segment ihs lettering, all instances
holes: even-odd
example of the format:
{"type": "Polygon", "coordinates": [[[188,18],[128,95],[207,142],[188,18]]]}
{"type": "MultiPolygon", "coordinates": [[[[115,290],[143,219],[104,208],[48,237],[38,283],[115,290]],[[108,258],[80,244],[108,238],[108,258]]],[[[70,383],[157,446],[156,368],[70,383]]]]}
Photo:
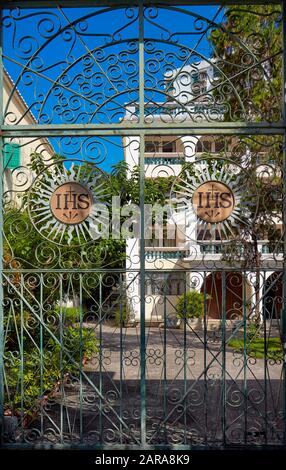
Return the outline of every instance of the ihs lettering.
{"type": "Polygon", "coordinates": [[[232,206],[232,196],[230,192],[215,192],[213,193],[209,191],[205,192],[198,192],[198,203],[197,207],[198,209],[203,208],[207,209],[208,208],[224,208],[224,209],[228,208],[232,206]]]}
{"type": "Polygon", "coordinates": [[[74,192],[70,186],[70,190],[65,193],[60,193],[56,194],[56,205],[55,209],[60,210],[71,210],[87,209],[90,205],[89,195],[86,193],[79,193],[75,191],[74,192]]]}

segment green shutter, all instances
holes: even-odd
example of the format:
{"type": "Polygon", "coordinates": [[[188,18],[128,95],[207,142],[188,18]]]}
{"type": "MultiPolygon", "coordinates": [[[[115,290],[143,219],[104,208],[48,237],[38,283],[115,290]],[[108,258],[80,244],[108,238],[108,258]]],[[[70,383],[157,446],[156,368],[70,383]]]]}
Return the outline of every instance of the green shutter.
{"type": "Polygon", "coordinates": [[[20,166],[20,146],[17,144],[5,144],[4,147],[4,168],[8,168],[13,169],[19,166],[20,166]]]}
{"type": "Polygon", "coordinates": [[[198,72],[192,74],[192,79],[193,83],[198,83],[200,81],[200,77],[198,72]]]}

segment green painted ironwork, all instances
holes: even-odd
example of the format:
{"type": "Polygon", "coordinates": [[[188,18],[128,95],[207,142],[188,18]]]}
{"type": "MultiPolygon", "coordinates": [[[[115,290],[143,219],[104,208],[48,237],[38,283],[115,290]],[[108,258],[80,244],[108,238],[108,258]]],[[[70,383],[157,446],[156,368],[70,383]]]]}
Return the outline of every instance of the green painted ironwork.
{"type": "MultiPolygon", "coordinates": [[[[4,323],[3,298],[3,287],[1,281],[0,290],[0,436],[1,442],[3,441],[4,427],[4,383],[3,379],[4,371],[4,323]]],[[[4,32],[0,31],[0,86],[3,91],[3,67],[2,63],[3,43],[3,33],[4,32]]],[[[1,194],[0,209],[0,227],[3,227],[3,202],[2,198],[3,190],[3,178],[0,178],[0,190],[1,194]]],[[[0,274],[2,280],[3,261],[2,257],[3,247],[3,233],[1,229],[0,238],[0,248],[1,252],[0,267],[0,274]]],[[[0,135],[0,171],[3,175],[3,140],[0,135]]],[[[0,93],[0,125],[3,126],[3,93],[0,93]]],[[[2,11],[0,11],[0,19],[2,23],[2,11]]]]}
{"type": "MultiPolygon", "coordinates": [[[[283,401],[284,423],[284,445],[286,445],[286,378],[286,312],[285,308],[286,302],[286,256],[285,257],[286,249],[286,232],[284,229],[283,246],[283,251],[284,255],[283,260],[283,285],[282,289],[283,301],[284,302],[283,307],[282,328],[283,342],[283,352],[284,356],[283,367],[283,378],[284,382],[283,393],[283,401]]],[[[282,17],[283,47],[282,70],[282,83],[285,84],[286,82],[286,59],[285,55],[286,47],[286,4],[285,0],[283,0],[282,5],[282,17]]],[[[284,130],[283,143],[283,169],[284,181],[285,183],[286,157],[286,126],[284,130]]],[[[285,90],[285,86],[282,95],[282,114],[284,121],[286,118],[286,109],[285,90]]],[[[283,207],[283,217],[284,225],[286,222],[286,206],[284,202],[283,207]]]]}
{"type": "MultiPolygon", "coordinates": [[[[282,101],[267,76],[267,64],[285,54],[285,30],[280,50],[264,58],[259,56],[252,38],[245,41],[234,32],[229,35],[241,52],[241,70],[227,75],[225,57],[219,57],[221,64],[213,63],[215,81],[211,92],[204,90],[198,100],[185,88],[186,76],[182,78],[185,67],[195,68],[205,60],[199,44],[216,27],[223,31],[220,7],[211,19],[192,11],[193,1],[84,1],[79,8],[78,2],[65,0],[51,11],[51,1],[5,1],[2,34],[9,45],[3,51],[1,42],[0,89],[4,88],[3,62],[12,77],[7,103],[0,97],[1,129],[0,193],[1,259],[0,316],[0,394],[1,442],[4,447],[20,448],[49,446],[56,448],[169,448],[182,449],[239,446],[286,445],[286,369],[285,260],[286,238],[283,226],[283,249],[278,234],[273,229],[273,239],[261,246],[257,237],[251,235],[256,215],[263,207],[267,224],[273,225],[274,215],[284,226],[286,215],[284,203],[283,218],[276,210],[281,198],[274,196],[273,186],[285,183],[285,95],[282,101]],[[67,160],[66,177],[73,173],[79,179],[79,168],[97,168],[95,190],[104,186],[104,197],[109,201],[113,187],[108,166],[111,155],[119,148],[128,160],[129,152],[137,172],[134,177],[131,168],[121,187],[128,181],[127,205],[136,199],[140,207],[140,237],[123,253],[124,248],[110,239],[104,244],[94,241],[75,247],[72,229],[58,243],[53,234],[58,229],[41,220],[36,231],[29,216],[40,203],[47,210],[54,174],[59,180],[64,171],[61,156],[67,160]],[[185,201],[204,178],[219,174],[228,185],[236,187],[241,207],[248,206],[242,221],[238,216],[214,228],[202,223],[191,233],[179,224],[187,246],[174,250],[150,250],[145,244],[146,226],[144,202],[149,200],[150,183],[166,177],[170,180],[170,196],[183,190],[185,201]],[[272,119],[234,83],[240,73],[256,81],[260,73],[277,118],[272,119]],[[173,157],[145,156],[145,136],[174,136],[186,146],[173,157]],[[203,136],[224,141],[221,154],[205,153],[194,161],[196,142],[203,136]],[[194,48],[178,21],[181,15],[187,19],[191,33],[200,35],[194,48]],[[20,148],[27,159],[8,161],[4,143],[11,149],[20,148]],[[165,174],[146,176],[146,164],[165,166],[165,174]],[[257,173],[271,181],[262,201],[257,173]],[[110,30],[102,33],[95,26],[103,14],[107,19],[110,30]],[[176,28],[161,21],[161,13],[172,15],[176,28]],[[259,166],[260,155],[267,153],[267,171],[259,166]],[[283,166],[276,159],[283,138],[283,166]],[[24,10],[26,28],[18,29],[24,10]],[[183,163],[185,168],[180,173],[172,166],[183,163]],[[31,147],[35,160],[32,167],[28,151],[31,147]],[[116,11],[118,25],[108,19],[116,11]],[[18,115],[12,105],[20,102],[18,115]],[[6,164],[13,171],[4,173],[6,164]]],[[[196,5],[218,5],[217,1],[197,0],[196,5]]],[[[242,0],[232,0],[226,5],[245,5],[242,0]]],[[[250,1],[254,8],[270,1],[250,1]]],[[[285,28],[285,4],[283,0],[283,24],[285,28]]]]}

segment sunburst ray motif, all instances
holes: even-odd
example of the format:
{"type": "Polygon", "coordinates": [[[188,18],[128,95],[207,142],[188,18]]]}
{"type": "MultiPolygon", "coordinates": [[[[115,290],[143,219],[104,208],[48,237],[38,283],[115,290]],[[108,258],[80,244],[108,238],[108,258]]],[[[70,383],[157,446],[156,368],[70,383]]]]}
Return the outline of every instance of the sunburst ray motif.
{"type": "Polygon", "coordinates": [[[258,203],[257,189],[250,175],[239,164],[221,159],[205,158],[187,165],[178,176],[172,185],[170,197],[171,211],[174,222],[184,227],[186,240],[196,243],[215,240],[225,243],[236,238],[239,232],[239,227],[251,225],[251,214],[258,203]],[[225,198],[225,206],[219,201],[220,197],[225,198]],[[205,187],[207,190],[205,197],[204,193],[205,187]]]}
{"type": "Polygon", "coordinates": [[[59,245],[82,245],[100,237],[101,231],[100,227],[104,224],[109,224],[109,211],[111,196],[111,184],[107,175],[94,164],[77,160],[62,160],[49,166],[36,177],[28,195],[28,209],[31,221],[38,232],[49,241],[59,245]]]}

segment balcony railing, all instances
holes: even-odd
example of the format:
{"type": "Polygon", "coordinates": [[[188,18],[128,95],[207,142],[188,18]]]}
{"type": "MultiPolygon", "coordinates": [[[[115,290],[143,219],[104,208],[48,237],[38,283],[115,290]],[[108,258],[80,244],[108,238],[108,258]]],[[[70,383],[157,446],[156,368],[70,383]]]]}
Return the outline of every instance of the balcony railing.
{"type": "MultiPolygon", "coordinates": [[[[184,248],[171,246],[169,247],[146,247],[146,252],[145,256],[147,260],[162,259],[177,259],[188,258],[190,251],[184,248]]],[[[204,243],[200,242],[199,247],[200,253],[205,256],[206,255],[222,255],[223,253],[224,244],[220,242],[221,243],[204,243]]],[[[262,254],[283,253],[283,244],[279,243],[273,246],[269,245],[269,241],[260,241],[258,245],[258,249],[262,254]]],[[[243,257],[243,249],[241,249],[241,254],[243,257]]]]}
{"type": "MultiPolygon", "coordinates": [[[[277,243],[273,245],[270,245],[268,241],[266,241],[262,240],[258,242],[258,250],[263,254],[279,253],[283,253],[283,247],[282,243],[277,243]]],[[[223,252],[223,243],[219,243],[205,244],[201,244],[200,247],[200,252],[204,254],[222,254],[223,252]]],[[[243,254],[243,249],[241,249],[241,254],[243,254]]]]}
{"type": "Polygon", "coordinates": [[[147,260],[162,259],[176,259],[185,258],[187,255],[187,251],[178,247],[169,247],[164,249],[155,247],[146,247],[146,250],[145,257],[147,260]]]}
{"type": "MultiPolygon", "coordinates": [[[[173,106],[169,103],[170,104],[165,104],[161,106],[160,105],[152,107],[148,106],[144,107],[144,115],[158,116],[163,115],[168,115],[174,117],[178,115],[187,114],[192,114],[208,112],[213,112],[218,113],[222,115],[227,112],[227,107],[224,105],[220,105],[213,103],[194,103],[190,105],[183,107],[173,106]]],[[[136,106],[134,114],[139,116],[139,107],[136,106]]]]}
{"type": "Polygon", "coordinates": [[[200,245],[200,252],[204,254],[221,254],[222,252],[222,245],[220,244],[208,244],[204,245],[200,245]]]}
{"type": "Polygon", "coordinates": [[[271,244],[270,245],[268,241],[264,241],[259,243],[260,247],[261,245],[261,253],[263,254],[282,253],[283,253],[283,246],[282,242],[271,244]]]}
{"type": "Polygon", "coordinates": [[[176,157],[145,157],[145,164],[150,165],[173,165],[177,164],[181,165],[186,162],[184,158],[176,157]]]}

